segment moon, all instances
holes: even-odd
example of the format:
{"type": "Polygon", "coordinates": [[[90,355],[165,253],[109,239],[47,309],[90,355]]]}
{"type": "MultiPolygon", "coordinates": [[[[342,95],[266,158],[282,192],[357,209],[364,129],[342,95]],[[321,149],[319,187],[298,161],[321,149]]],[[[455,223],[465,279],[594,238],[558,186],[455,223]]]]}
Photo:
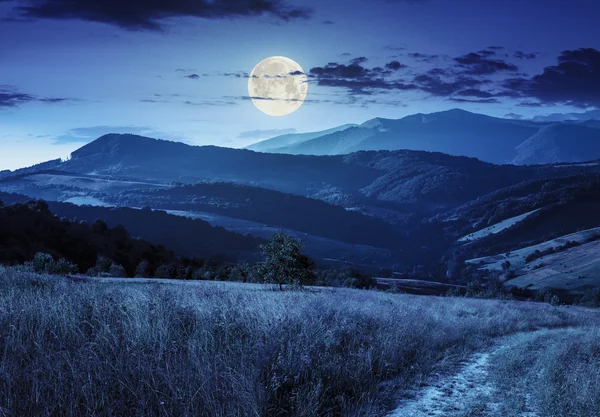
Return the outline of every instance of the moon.
{"type": "Polygon", "coordinates": [[[292,113],[299,109],[306,98],[308,91],[308,79],[300,65],[292,59],[281,56],[273,56],[263,60],[255,66],[249,78],[248,85],[249,96],[256,107],[263,112],[272,116],[284,116],[292,113]]]}

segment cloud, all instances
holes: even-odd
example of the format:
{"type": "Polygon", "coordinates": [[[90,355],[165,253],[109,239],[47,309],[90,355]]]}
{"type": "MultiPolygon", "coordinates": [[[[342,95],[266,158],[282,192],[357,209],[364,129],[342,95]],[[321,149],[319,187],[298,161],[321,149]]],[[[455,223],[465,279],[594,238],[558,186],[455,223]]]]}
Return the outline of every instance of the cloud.
{"type": "Polygon", "coordinates": [[[402,64],[398,61],[395,60],[390,62],[385,65],[385,68],[392,71],[396,71],[398,70],[406,67],[407,66],[402,64]]]}
{"type": "Polygon", "coordinates": [[[423,74],[415,77],[414,82],[420,90],[435,96],[442,97],[449,97],[462,91],[462,96],[480,97],[483,93],[475,88],[487,83],[487,81],[478,79],[471,77],[461,76],[455,79],[449,80],[442,79],[440,76],[429,74],[423,74]]]}
{"type": "Polygon", "coordinates": [[[521,115],[514,113],[510,112],[512,113],[505,114],[504,118],[508,118],[516,120],[524,120],[525,118],[521,115]]]}
{"type": "Polygon", "coordinates": [[[238,135],[237,138],[244,139],[258,139],[269,138],[287,134],[291,134],[296,133],[296,129],[291,128],[289,129],[282,129],[260,130],[256,130],[243,132],[238,135]]]}
{"type": "MultiPolygon", "coordinates": [[[[400,69],[406,67],[397,61],[392,61],[385,64],[385,68],[379,67],[367,68],[359,63],[352,63],[348,65],[332,62],[323,67],[315,67],[309,70],[308,76],[312,80],[316,80],[317,85],[331,87],[338,87],[346,89],[357,95],[369,95],[373,93],[373,90],[409,90],[416,87],[398,80],[387,78],[400,69]]],[[[350,62],[363,62],[367,58],[361,57],[350,62]]]]}
{"type": "Polygon", "coordinates": [[[515,53],[514,51],[513,57],[518,59],[525,60],[534,59],[538,56],[537,55],[536,53],[526,53],[522,51],[516,51],[515,53]]]}
{"type": "Polygon", "coordinates": [[[360,65],[367,62],[368,60],[368,58],[364,57],[359,57],[357,58],[351,59],[350,62],[353,65],[360,65]]]}
{"type": "Polygon", "coordinates": [[[310,17],[311,9],[290,6],[282,0],[129,0],[125,1],[103,0],[21,0],[21,5],[15,8],[19,17],[26,18],[53,19],[75,19],[105,23],[130,30],[162,30],[164,19],[176,17],[193,17],[211,19],[246,17],[269,15],[283,21],[306,18],[310,17]]]}
{"type": "Polygon", "coordinates": [[[483,99],[471,99],[461,98],[451,97],[450,100],[454,102],[463,103],[467,103],[488,104],[497,104],[501,102],[497,99],[493,98],[483,99]]]}
{"type": "Polygon", "coordinates": [[[336,23],[335,22],[330,20],[326,20],[322,21],[322,24],[328,25],[332,25],[336,23]]]}
{"type": "Polygon", "coordinates": [[[104,135],[113,133],[120,134],[132,134],[172,140],[183,142],[188,142],[187,138],[175,134],[158,131],[150,127],[138,126],[93,126],[89,127],[81,127],[72,129],[57,137],[53,141],[54,145],[74,143],[88,143],[104,135]]]}
{"type": "Polygon", "coordinates": [[[0,88],[0,108],[5,107],[16,107],[21,104],[36,100],[33,96],[26,94],[13,91],[9,90],[4,90],[0,88]]]}
{"type": "Polygon", "coordinates": [[[415,53],[411,53],[407,54],[408,57],[419,60],[420,61],[429,63],[434,61],[440,58],[440,56],[436,54],[428,54],[424,53],[414,52],[415,53]]]}
{"type": "Polygon", "coordinates": [[[49,104],[53,104],[74,101],[81,101],[77,99],[58,97],[40,97],[20,92],[14,86],[0,85],[0,109],[5,108],[12,108],[17,107],[20,105],[35,102],[49,104]]]}
{"type": "MultiPolygon", "coordinates": [[[[507,99],[514,100],[517,107],[541,107],[559,104],[582,108],[600,108],[600,51],[590,48],[563,51],[557,59],[557,64],[544,68],[542,72],[531,77],[518,73],[518,67],[509,61],[497,59],[495,51],[503,47],[489,47],[477,52],[473,52],[453,59],[433,68],[422,69],[419,73],[417,67],[403,74],[403,79],[398,78],[396,70],[407,67],[396,60],[382,66],[370,68],[364,65],[364,60],[358,58],[348,65],[333,62],[321,67],[314,67],[308,72],[309,82],[313,82],[320,86],[343,88],[348,98],[345,102],[366,103],[373,98],[366,97],[397,91],[411,91],[424,93],[432,97],[443,98],[451,101],[485,104],[498,103],[507,99]]],[[[514,59],[532,59],[535,54],[518,51],[510,55],[514,59]]],[[[425,54],[414,53],[406,55],[417,59],[422,58],[425,54]]]]}
{"type": "Polygon", "coordinates": [[[480,53],[475,53],[473,52],[454,59],[463,69],[466,74],[479,75],[488,75],[504,71],[514,72],[518,71],[518,67],[514,65],[498,59],[490,59],[480,53]]]}
{"type": "Polygon", "coordinates": [[[496,55],[496,53],[494,50],[488,49],[485,49],[481,50],[477,53],[485,57],[488,57],[496,55]]]}
{"type": "Polygon", "coordinates": [[[505,88],[519,94],[523,98],[538,100],[540,105],[547,104],[565,104],[577,107],[600,107],[600,51],[592,48],[581,48],[574,50],[565,50],[559,55],[557,65],[546,67],[542,73],[529,78],[514,78],[506,80],[503,84],[505,88]]]}
{"type": "Polygon", "coordinates": [[[194,73],[195,74],[190,74],[185,76],[185,78],[193,79],[195,80],[200,78],[200,76],[199,75],[194,73]]]}

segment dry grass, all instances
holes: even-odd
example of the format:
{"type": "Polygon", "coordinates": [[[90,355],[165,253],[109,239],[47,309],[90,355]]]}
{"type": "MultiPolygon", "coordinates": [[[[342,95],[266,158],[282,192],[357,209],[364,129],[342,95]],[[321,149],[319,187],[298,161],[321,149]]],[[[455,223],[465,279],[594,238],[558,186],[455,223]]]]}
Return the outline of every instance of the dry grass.
{"type": "Polygon", "coordinates": [[[0,415],[15,416],[298,416],[376,415],[392,404],[386,394],[419,382],[433,370],[452,365],[464,355],[497,336],[544,327],[558,327],[593,324],[597,316],[584,309],[505,301],[411,296],[359,290],[272,291],[269,287],[208,283],[196,286],[186,285],[77,283],[0,268],[0,415]]]}
{"type": "Polygon", "coordinates": [[[594,417],[600,415],[600,330],[596,327],[582,328],[547,331],[537,335],[521,335],[515,344],[500,351],[494,358],[493,376],[504,398],[506,411],[503,415],[519,415],[518,411],[528,404],[541,416],[554,417],[594,417]]]}

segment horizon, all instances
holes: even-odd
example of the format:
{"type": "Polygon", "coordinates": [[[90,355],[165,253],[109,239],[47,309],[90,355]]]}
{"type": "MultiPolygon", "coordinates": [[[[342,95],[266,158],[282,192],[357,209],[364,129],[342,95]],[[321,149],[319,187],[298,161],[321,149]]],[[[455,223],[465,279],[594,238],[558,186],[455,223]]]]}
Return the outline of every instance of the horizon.
{"type": "Polygon", "coordinates": [[[494,117],[524,119],[559,113],[582,113],[600,107],[600,30],[592,16],[600,11],[600,4],[578,0],[567,7],[558,0],[522,4],[514,0],[498,4],[481,4],[474,0],[461,0],[459,7],[436,0],[352,2],[343,8],[310,0],[291,2],[268,0],[257,6],[251,2],[225,3],[218,2],[150,6],[141,1],[130,2],[128,14],[114,8],[85,1],[74,4],[61,0],[0,0],[0,70],[0,144],[0,169],[15,169],[63,157],[106,133],[129,133],[192,144],[239,148],[283,134],[319,131],[350,123],[359,124],[374,118],[398,119],[417,113],[427,114],[457,108],[494,117]],[[308,78],[308,96],[298,111],[283,117],[266,116],[253,105],[247,86],[251,71],[263,58],[279,55],[289,57],[299,64],[308,78]]]}

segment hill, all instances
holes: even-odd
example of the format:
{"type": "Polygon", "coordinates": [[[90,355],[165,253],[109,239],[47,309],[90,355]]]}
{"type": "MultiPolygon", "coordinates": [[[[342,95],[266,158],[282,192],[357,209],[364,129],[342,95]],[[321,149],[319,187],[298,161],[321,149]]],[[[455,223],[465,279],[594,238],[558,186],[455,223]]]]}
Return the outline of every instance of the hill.
{"type": "Polygon", "coordinates": [[[322,131],[303,133],[287,134],[278,136],[247,146],[246,149],[261,152],[268,152],[277,149],[298,144],[319,137],[332,133],[344,130],[357,125],[354,124],[347,124],[322,131]]]}
{"type": "MultiPolygon", "coordinates": [[[[256,255],[256,249],[264,240],[228,231],[221,227],[213,227],[206,221],[170,215],[163,211],[122,207],[81,206],[69,203],[51,201],[40,203],[47,205],[51,212],[61,218],[79,222],[84,221],[91,225],[100,219],[110,227],[123,227],[134,236],[143,239],[156,245],[162,245],[174,251],[176,255],[190,257],[208,257],[222,256],[238,259],[253,259],[256,255]]],[[[0,200],[7,204],[22,203],[32,204],[27,196],[0,192],[0,200]]]]}
{"type": "Polygon", "coordinates": [[[56,217],[49,209],[47,204],[42,201],[19,203],[0,207],[0,263],[21,263],[32,260],[37,252],[47,253],[56,258],[63,258],[77,265],[80,272],[84,272],[96,265],[100,255],[123,267],[129,276],[134,276],[137,268],[143,262],[147,263],[146,272],[150,274],[161,265],[182,265],[182,261],[172,252],[161,246],[153,245],[146,241],[132,238],[123,226],[118,226],[111,229],[100,219],[90,226],[86,223],[74,222],[56,217]]]}

